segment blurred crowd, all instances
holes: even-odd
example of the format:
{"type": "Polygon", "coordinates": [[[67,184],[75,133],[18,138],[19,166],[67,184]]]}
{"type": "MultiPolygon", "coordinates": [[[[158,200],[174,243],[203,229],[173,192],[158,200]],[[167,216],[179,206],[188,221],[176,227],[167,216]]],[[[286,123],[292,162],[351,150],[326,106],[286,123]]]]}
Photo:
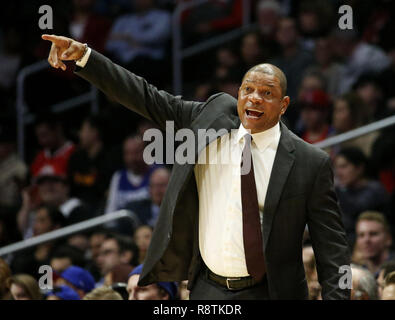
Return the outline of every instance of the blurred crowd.
{"type": "MultiPolygon", "coordinates": [[[[20,1],[7,2],[0,15],[0,164],[0,247],[37,236],[92,218],[127,209],[132,212],[132,219],[111,221],[102,226],[0,257],[0,299],[62,299],[66,300],[135,299],[188,299],[186,283],[165,282],[140,288],[137,283],[171,173],[171,167],[160,164],[147,165],[143,158],[144,146],[143,133],[156,126],[99,94],[99,113],[93,114],[88,104],[59,114],[50,112],[52,105],[86,92],[90,86],[73,74],[72,63],[66,72],[46,69],[27,78],[24,93],[26,109],[33,119],[26,127],[24,160],[18,156],[16,146],[16,77],[22,68],[47,57],[49,44],[40,40],[41,29],[37,28],[37,9],[42,3],[36,0],[22,5],[20,1]],[[44,290],[38,286],[41,265],[51,265],[53,273],[54,290],[44,290]]],[[[264,62],[275,64],[286,73],[291,104],[283,118],[288,127],[308,143],[316,143],[393,115],[395,111],[395,39],[391,33],[394,28],[395,3],[385,0],[298,0],[251,0],[251,24],[240,37],[183,61],[184,95],[186,99],[205,101],[211,94],[223,91],[236,97],[244,73],[252,66],[264,62]],[[353,30],[340,30],[338,8],[345,3],[353,8],[353,30]]],[[[335,188],[352,253],[352,299],[395,299],[395,259],[392,240],[395,229],[395,125],[324,149],[331,155],[334,172],[335,188]]],[[[162,89],[172,92],[171,35],[172,14],[177,5],[188,0],[75,0],[71,1],[45,1],[54,8],[54,33],[81,41],[162,89]]],[[[213,0],[181,14],[182,43],[185,48],[242,26],[243,0],[213,0]]],[[[303,256],[311,300],[321,298],[314,254],[306,227],[303,256]]]]}

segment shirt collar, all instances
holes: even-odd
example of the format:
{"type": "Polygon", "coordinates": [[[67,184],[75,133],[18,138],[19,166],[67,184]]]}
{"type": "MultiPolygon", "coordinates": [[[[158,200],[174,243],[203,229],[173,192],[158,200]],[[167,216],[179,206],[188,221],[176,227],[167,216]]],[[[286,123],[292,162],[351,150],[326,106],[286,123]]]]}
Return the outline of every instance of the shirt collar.
{"type": "MultiPolygon", "coordinates": [[[[271,128],[259,133],[251,134],[253,139],[253,141],[257,147],[260,152],[264,151],[272,142],[279,141],[280,133],[280,128],[279,121],[276,125],[271,128]]],[[[235,143],[239,143],[242,142],[245,135],[250,133],[251,132],[247,131],[241,123],[236,136],[235,143]]]]}

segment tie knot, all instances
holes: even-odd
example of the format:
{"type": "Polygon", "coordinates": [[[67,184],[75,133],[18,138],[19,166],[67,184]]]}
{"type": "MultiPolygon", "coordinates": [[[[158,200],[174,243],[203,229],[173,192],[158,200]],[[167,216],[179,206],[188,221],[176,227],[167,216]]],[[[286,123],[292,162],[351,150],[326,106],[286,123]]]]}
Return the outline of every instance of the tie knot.
{"type": "Polygon", "coordinates": [[[248,133],[244,135],[244,140],[245,138],[246,143],[251,143],[251,142],[253,139],[253,137],[249,134],[248,133]]]}

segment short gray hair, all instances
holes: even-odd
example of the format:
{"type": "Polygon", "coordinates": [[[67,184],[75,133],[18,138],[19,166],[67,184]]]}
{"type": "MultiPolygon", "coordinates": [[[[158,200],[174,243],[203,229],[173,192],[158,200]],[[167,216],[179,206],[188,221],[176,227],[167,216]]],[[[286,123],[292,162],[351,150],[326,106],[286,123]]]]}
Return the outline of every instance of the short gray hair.
{"type": "Polygon", "coordinates": [[[368,295],[370,300],[378,300],[377,282],[372,273],[368,270],[360,266],[353,264],[351,265],[352,271],[353,275],[354,274],[354,270],[358,270],[361,274],[361,276],[358,282],[358,288],[352,288],[355,290],[366,292],[368,295]]]}

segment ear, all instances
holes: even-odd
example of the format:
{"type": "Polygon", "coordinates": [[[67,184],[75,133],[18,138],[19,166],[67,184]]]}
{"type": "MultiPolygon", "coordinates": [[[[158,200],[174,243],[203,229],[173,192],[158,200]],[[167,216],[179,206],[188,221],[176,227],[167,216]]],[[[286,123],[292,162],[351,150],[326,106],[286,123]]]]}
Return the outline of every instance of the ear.
{"type": "Polygon", "coordinates": [[[283,115],[286,111],[290,103],[290,97],[288,96],[284,96],[286,97],[283,97],[281,104],[281,115],[283,115]]]}

